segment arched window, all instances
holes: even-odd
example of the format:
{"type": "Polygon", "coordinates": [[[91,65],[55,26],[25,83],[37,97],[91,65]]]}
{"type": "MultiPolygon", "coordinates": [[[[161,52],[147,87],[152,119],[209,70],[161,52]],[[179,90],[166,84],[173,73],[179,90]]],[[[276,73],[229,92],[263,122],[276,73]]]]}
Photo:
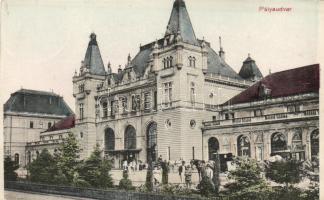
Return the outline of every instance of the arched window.
{"type": "Polygon", "coordinates": [[[319,130],[317,129],[313,131],[310,136],[311,142],[311,159],[314,160],[318,159],[319,153],[319,130]]]}
{"type": "Polygon", "coordinates": [[[287,149],[287,144],[286,137],[281,133],[274,133],[271,138],[271,153],[273,153],[283,151],[287,149]]]}
{"type": "Polygon", "coordinates": [[[107,128],[105,131],[105,148],[106,152],[108,150],[115,150],[115,136],[114,132],[111,128],[107,128]]]}
{"type": "Polygon", "coordinates": [[[169,66],[170,67],[172,67],[173,63],[172,64],[173,57],[171,55],[170,58],[169,63],[170,61],[169,66]]]}
{"type": "Polygon", "coordinates": [[[17,164],[19,164],[19,154],[17,152],[14,156],[14,162],[17,164]]]}
{"type": "Polygon", "coordinates": [[[191,68],[192,64],[192,57],[190,55],[188,59],[189,59],[189,65],[191,68]]]}
{"type": "Polygon", "coordinates": [[[194,67],[195,69],[196,65],[195,62],[196,64],[196,59],[197,58],[193,57],[192,62],[192,67],[194,67]]]}
{"type": "Polygon", "coordinates": [[[157,159],[157,151],[156,153],[157,147],[157,124],[155,122],[151,122],[153,123],[150,123],[147,129],[147,159],[148,161],[150,157],[152,161],[156,161],[157,159]]]}
{"type": "Polygon", "coordinates": [[[125,131],[124,144],[124,149],[136,149],[136,131],[134,127],[130,125],[128,126],[127,127],[125,131]]]}
{"type": "Polygon", "coordinates": [[[214,137],[211,137],[208,141],[208,148],[209,160],[214,160],[215,158],[215,154],[218,152],[219,148],[219,144],[218,140],[214,137]]]}
{"type": "Polygon", "coordinates": [[[301,130],[296,131],[293,135],[292,140],[292,146],[293,150],[302,150],[303,147],[302,142],[302,134],[301,130]]]}
{"type": "Polygon", "coordinates": [[[165,70],[167,66],[166,67],[167,63],[165,62],[167,62],[165,58],[163,60],[163,66],[165,70]]]}
{"type": "Polygon", "coordinates": [[[248,156],[249,158],[250,154],[250,141],[248,137],[243,135],[242,135],[238,137],[237,142],[238,156],[248,156]]]}

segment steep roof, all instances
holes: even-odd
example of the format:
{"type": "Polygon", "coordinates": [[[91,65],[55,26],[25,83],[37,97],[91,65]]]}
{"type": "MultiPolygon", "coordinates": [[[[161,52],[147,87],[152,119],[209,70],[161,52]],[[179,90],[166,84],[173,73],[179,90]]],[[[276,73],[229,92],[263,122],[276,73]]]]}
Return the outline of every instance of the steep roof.
{"type": "Polygon", "coordinates": [[[312,65],[301,67],[279,72],[271,74],[267,76],[258,82],[248,88],[225,103],[223,105],[232,104],[237,104],[251,102],[261,100],[263,99],[262,93],[263,88],[270,90],[268,98],[273,98],[289,96],[298,94],[311,93],[319,93],[319,64],[312,65]]]}
{"type": "Polygon", "coordinates": [[[44,132],[50,132],[59,130],[63,130],[73,128],[75,125],[75,115],[70,115],[72,116],[69,116],[63,119],[56,123],[51,127],[44,132]]]}
{"type": "Polygon", "coordinates": [[[180,34],[184,42],[190,43],[191,44],[198,45],[198,42],[195,35],[189,16],[186,7],[185,2],[182,0],[175,0],[173,6],[165,35],[173,34],[174,35],[180,34]]]}
{"type": "Polygon", "coordinates": [[[207,73],[210,73],[228,77],[238,79],[242,79],[224,60],[220,58],[218,54],[208,45],[206,47],[208,51],[207,62],[207,73]]]}
{"type": "Polygon", "coordinates": [[[258,80],[262,78],[263,78],[263,76],[261,72],[253,59],[249,55],[247,59],[244,61],[240,71],[239,74],[243,79],[254,80],[258,80]]]}
{"type": "Polygon", "coordinates": [[[67,116],[73,114],[73,112],[63,99],[62,97],[54,93],[50,92],[31,90],[21,89],[10,95],[12,96],[9,99],[4,105],[4,112],[14,112],[27,113],[38,114],[61,115],[65,115],[67,116]]]}
{"type": "Polygon", "coordinates": [[[104,66],[100,52],[96,39],[96,34],[92,33],[90,36],[90,41],[89,41],[85,56],[84,61],[84,66],[88,68],[90,73],[90,74],[101,75],[105,75],[105,71],[104,66]]]}

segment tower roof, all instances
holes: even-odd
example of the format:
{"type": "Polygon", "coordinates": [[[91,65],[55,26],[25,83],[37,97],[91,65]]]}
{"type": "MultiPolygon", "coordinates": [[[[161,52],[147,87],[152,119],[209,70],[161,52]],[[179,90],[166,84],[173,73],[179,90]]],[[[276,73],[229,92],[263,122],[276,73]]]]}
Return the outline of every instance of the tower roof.
{"type": "Polygon", "coordinates": [[[249,54],[248,57],[243,63],[243,66],[242,66],[240,71],[239,74],[242,78],[252,80],[258,80],[262,78],[263,78],[263,76],[255,62],[250,56],[249,54]]]}
{"type": "Polygon", "coordinates": [[[184,42],[186,42],[191,44],[198,45],[198,42],[195,35],[189,16],[186,7],[185,2],[182,0],[175,0],[173,6],[173,7],[165,35],[173,34],[174,35],[180,34],[184,42]]]}
{"type": "Polygon", "coordinates": [[[101,75],[105,75],[105,71],[103,62],[98,45],[96,39],[96,34],[91,32],[90,39],[85,56],[84,61],[84,66],[89,69],[90,74],[101,75]]]}

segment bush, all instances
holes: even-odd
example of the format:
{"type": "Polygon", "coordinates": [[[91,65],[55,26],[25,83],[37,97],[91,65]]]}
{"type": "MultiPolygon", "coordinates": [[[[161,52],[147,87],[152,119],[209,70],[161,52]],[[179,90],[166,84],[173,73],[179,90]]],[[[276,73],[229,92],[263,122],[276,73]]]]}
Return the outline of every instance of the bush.
{"type": "Polygon", "coordinates": [[[224,193],[227,195],[238,197],[239,199],[246,200],[252,199],[256,200],[261,199],[269,199],[272,193],[270,188],[262,177],[261,175],[262,169],[261,167],[255,160],[247,158],[237,158],[233,160],[236,167],[236,169],[229,172],[229,178],[233,180],[234,182],[229,183],[224,186],[228,190],[224,193]]]}
{"type": "Polygon", "coordinates": [[[284,183],[288,188],[289,184],[292,184],[299,183],[302,178],[302,175],[301,162],[294,160],[290,160],[286,161],[278,161],[270,163],[269,164],[266,168],[266,177],[276,182],[281,184],[284,183]]]}
{"type": "Polygon", "coordinates": [[[123,171],[123,177],[120,181],[119,184],[119,188],[122,189],[128,190],[132,190],[135,188],[132,186],[132,182],[129,178],[128,180],[128,173],[127,171],[123,171]]]}
{"type": "Polygon", "coordinates": [[[14,171],[17,170],[19,167],[20,166],[9,157],[11,156],[7,156],[4,160],[4,180],[7,181],[16,181],[17,179],[17,173],[14,171]]]}
{"type": "Polygon", "coordinates": [[[58,173],[57,164],[57,163],[53,156],[51,155],[47,149],[43,149],[39,155],[38,158],[28,165],[27,169],[29,170],[30,174],[30,180],[33,182],[45,183],[50,184],[56,184],[57,180],[52,177],[58,173]]]}
{"type": "MultiPolygon", "coordinates": [[[[77,171],[80,171],[80,180],[84,180],[86,182],[92,187],[101,188],[105,189],[113,186],[112,178],[111,177],[109,173],[111,169],[111,162],[101,157],[101,155],[102,151],[99,149],[99,145],[97,144],[94,150],[88,159],[83,162],[80,163],[79,168],[77,171]]],[[[80,183],[84,184],[86,183],[82,182],[80,183]]]]}

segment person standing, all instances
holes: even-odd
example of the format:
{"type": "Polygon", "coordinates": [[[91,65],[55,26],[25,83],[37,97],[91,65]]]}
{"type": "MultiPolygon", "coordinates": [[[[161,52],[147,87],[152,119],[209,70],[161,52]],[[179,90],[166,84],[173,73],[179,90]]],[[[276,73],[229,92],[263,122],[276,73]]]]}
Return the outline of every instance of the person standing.
{"type": "Polygon", "coordinates": [[[182,161],[182,163],[179,168],[178,170],[179,172],[180,179],[180,183],[183,183],[184,179],[185,167],[185,161],[182,161]]]}
{"type": "Polygon", "coordinates": [[[192,184],[191,180],[192,176],[192,171],[190,165],[187,165],[185,168],[185,180],[186,186],[187,188],[191,188],[191,182],[192,184]]]}

